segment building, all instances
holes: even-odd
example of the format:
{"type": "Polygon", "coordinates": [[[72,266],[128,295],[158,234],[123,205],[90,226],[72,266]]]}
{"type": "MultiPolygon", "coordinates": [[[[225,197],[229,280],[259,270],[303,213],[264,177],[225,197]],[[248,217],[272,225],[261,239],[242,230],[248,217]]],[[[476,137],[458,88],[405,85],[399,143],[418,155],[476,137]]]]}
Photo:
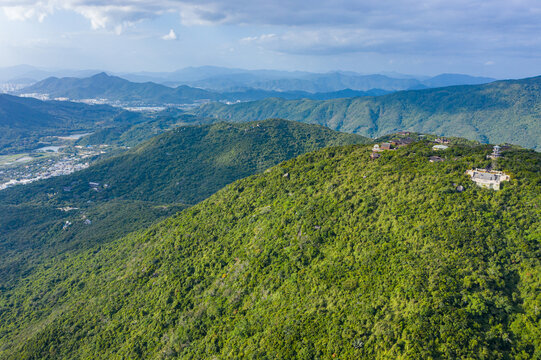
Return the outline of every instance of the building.
{"type": "Polygon", "coordinates": [[[496,171],[481,169],[473,169],[467,171],[466,174],[471,176],[472,181],[476,183],[477,186],[494,190],[500,190],[500,183],[503,181],[510,181],[510,176],[500,171],[496,171]]]}
{"type": "Polygon", "coordinates": [[[380,148],[382,149],[380,150],[391,150],[391,143],[385,142],[383,143],[382,143],[380,148]]]}
{"type": "Polygon", "coordinates": [[[398,147],[405,146],[409,145],[415,141],[411,138],[409,137],[405,137],[407,138],[397,139],[390,142],[393,144],[393,145],[398,147]]]}
{"type": "Polygon", "coordinates": [[[448,149],[448,146],[439,144],[437,145],[435,145],[431,148],[434,150],[444,150],[448,149]]]}
{"type": "Polygon", "coordinates": [[[381,149],[379,145],[380,144],[375,144],[372,149],[373,152],[377,152],[381,151],[381,149]]]}
{"type": "Polygon", "coordinates": [[[442,137],[443,138],[439,138],[435,139],[435,142],[439,144],[449,144],[449,140],[442,137]]]}
{"type": "Polygon", "coordinates": [[[492,158],[490,159],[496,160],[496,159],[501,157],[502,156],[500,150],[501,152],[501,147],[497,145],[495,146],[494,146],[492,154],[488,155],[487,158],[492,158]]]}
{"type": "Polygon", "coordinates": [[[432,162],[443,162],[446,161],[442,158],[438,156],[430,156],[429,161],[432,162]]]}
{"type": "Polygon", "coordinates": [[[381,156],[380,154],[376,152],[372,152],[370,156],[371,159],[374,160],[380,157],[381,156]]]}

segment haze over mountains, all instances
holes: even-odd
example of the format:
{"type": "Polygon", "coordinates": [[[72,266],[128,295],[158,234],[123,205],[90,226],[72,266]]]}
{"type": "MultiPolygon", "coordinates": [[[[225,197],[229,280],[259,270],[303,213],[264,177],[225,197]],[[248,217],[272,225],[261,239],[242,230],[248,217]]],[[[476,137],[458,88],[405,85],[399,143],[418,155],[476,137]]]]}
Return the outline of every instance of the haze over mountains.
{"type": "Polygon", "coordinates": [[[344,90],[331,93],[275,92],[252,90],[224,93],[183,86],[173,88],[153,83],[134,83],[121,78],[101,73],[88,78],[50,78],[23,90],[43,93],[55,97],[68,97],[74,99],[98,99],[109,98],[109,101],[135,105],[161,105],[189,103],[196,118],[190,118],[180,110],[173,109],[157,114],[139,114],[127,112],[113,107],[91,107],[65,102],[44,102],[5,95],[0,96],[0,118],[5,135],[0,144],[8,151],[20,148],[31,148],[37,144],[37,138],[31,133],[54,123],[54,131],[99,130],[94,136],[97,140],[106,138],[116,143],[122,136],[124,145],[133,145],[131,138],[147,139],[149,135],[169,129],[177,124],[196,123],[207,123],[224,120],[237,122],[281,118],[323,125],[338,130],[355,133],[372,138],[398,131],[405,130],[452,136],[460,136],[483,142],[501,143],[506,142],[536,149],[541,148],[539,116],[541,77],[500,81],[479,85],[469,85],[402,91],[376,96],[381,90],[368,92],[344,90]],[[236,104],[226,105],[215,101],[240,101],[236,104]],[[77,121],[85,113],[85,125],[77,121]],[[198,102],[215,102],[198,107],[198,102]],[[252,98],[263,98],[263,100],[245,102],[252,98]],[[68,108],[69,124],[65,124],[68,108]],[[135,124],[146,124],[133,129],[135,124]],[[286,100],[290,96],[296,100],[286,100]]]}
{"type": "Polygon", "coordinates": [[[314,94],[302,91],[292,91],[282,92],[248,88],[237,91],[227,92],[220,92],[201,89],[183,85],[174,88],[150,82],[141,83],[131,82],[122,78],[108,75],[104,73],[100,73],[88,78],[48,78],[18,91],[21,94],[34,94],[41,95],[51,98],[65,98],[73,100],[86,100],[90,99],[101,100],[112,104],[143,105],[150,105],[159,106],[168,105],[191,104],[204,101],[224,101],[228,102],[247,101],[276,97],[280,97],[288,99],[310,98],[317,99],[329,99],[347,96],[373,96],[385,94],[389,92],[382,90],[358,91],[349,89],[327,93],[318,93],[314,94]]]}
{"type": "MultiPolygon", "coordinates": [[[[365,91],[376,89],[391,91],[419,88],[472,84],[479,84],[493,81],[496,79],[458,74],[444,74],[432,77],[426,76],[416,76],[393,73],[381,74],[362,74],[351,72],[340,71],[325,73],[294,72],[271,70],[251,70],[206,66],[185,68],[174,72],[155,73],[151,72],[129,73],[111,73],[134,82],[152,82],[173,87],[184,85],[222,92],[227,92],[251,89],[286,92],[293,91],[300,91],[314,93],[322,93],[338,91],[346,89],[365,91]]],[[[22,86],[43,80],[50,77],[73,77],[82,78],[89,77],[101,72],[96,70],[53,70],[39,69],[28,66],[19,66],[0,69],[0,83],[10,83],[22,86]]]]}

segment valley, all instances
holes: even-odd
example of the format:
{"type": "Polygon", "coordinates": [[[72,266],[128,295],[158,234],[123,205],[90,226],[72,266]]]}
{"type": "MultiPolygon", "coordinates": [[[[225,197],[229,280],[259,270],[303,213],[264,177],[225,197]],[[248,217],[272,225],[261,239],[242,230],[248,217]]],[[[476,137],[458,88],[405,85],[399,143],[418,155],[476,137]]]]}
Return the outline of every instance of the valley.
{"type": "Polygon", "coordinates": [[[52,135],[46,137],[47,142],[40,141],[40,147],[31,152],[0,156],[0,191],[12,186],[29,184],[41,180],[57,176],[68,175],[76,171],[88,168],[89,164],[101,158],[105,155],[123,150],[123,148],[106,144],[82,146],[80,145],[75,145],[75,142],[85,136],[92,135],[90,133],[57,136],[52,135]]]}

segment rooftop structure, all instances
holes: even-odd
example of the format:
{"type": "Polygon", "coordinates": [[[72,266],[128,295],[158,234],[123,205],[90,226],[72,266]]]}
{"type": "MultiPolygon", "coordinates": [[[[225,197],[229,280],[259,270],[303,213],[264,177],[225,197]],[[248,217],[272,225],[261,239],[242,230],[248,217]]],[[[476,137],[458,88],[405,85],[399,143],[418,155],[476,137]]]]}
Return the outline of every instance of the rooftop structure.
{"type": "Polygon", "coordinates": [[[393,140],[390,142],[394,145],[399,147],[404,146],[406,146],[414,142],[414,141],[412,138],[408,137],[405,138],[393,140]]]}
{"type": "Polygon", "coordinates": [[[503,181],[510,181],[510,176],[500,171],[491,171],[483,169],[473,169],[467,171],[466,174],[470,175],[472,180],[478,186],[495,190],[500,190],[500,183],[503,181]]]}
{"type": "Polygon", "coordinates": [[[502,156],[500,152],[501,151],[501,147],[497,145],[495,145],[493,149],[493,150],[492,154],[488,155],[487,157],[492,159],[496,159],[502,156]]]}
{"type": "Polygon", "coordinates": [[[374,160],[380,157],[381,156],[380,154],[376,152],[372,152],[370,156],[371,159],[374,160]]]}
{"type": "Polygon", "coordinates": [[[441,144],[449,144],[449,140],[442,137],[443,138],[439,138],[435,139],[435,142],[441,144]]]}

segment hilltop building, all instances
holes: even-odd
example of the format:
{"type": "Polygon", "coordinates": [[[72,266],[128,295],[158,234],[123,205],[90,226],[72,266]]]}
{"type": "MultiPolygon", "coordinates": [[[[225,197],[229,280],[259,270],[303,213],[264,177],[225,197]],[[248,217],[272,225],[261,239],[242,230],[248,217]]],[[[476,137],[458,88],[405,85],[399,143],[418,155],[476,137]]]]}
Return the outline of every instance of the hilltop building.
{"type": "Polygon", "coordinates": [[[431,148],[434,150],[445,150],[449,147],[445,145],[437,144],[439,145],[435,145],[431,148]]]}
{"type": "Polygon", "coordinates": [[[450,143],[449,140],[442,137],[443,138],[439,138],[435,139],[435,142],[439,144],[448,144],[450,143]]]}
{"type": "Polygon", "coordinates": [[[397,147],[400,147],[409,145],[415,141],[412,138],[408,137],[405,138],[393,140],[392,139],[391,144],[397,147]]]}
{"type": "Polygon", "coordinates": [[[503,181],[510,181],[510,176],[501,171],[497,171],[481,169],[467,170],[466,174],[471,176],[472,181],[476,183],[477,186],[494,190],[500,190],[500,183],[503,181]]]}
{"type": "Polygon", "coordinates": [[[370,156],[371,159],[374,160],[380,157],[381,156],[380,154],[376,152],[372,152],[370,156]]]}
{"type": "Polygon", "coordinates": [[[502,156],[500,150],[501,152],[501,147],[497,145],[495,145],[493,149],[493,150],[492,154],[488,155],[487,158],[492,158],[490,159],[496,160],[496,159],[501,157],[502,156]]]}

